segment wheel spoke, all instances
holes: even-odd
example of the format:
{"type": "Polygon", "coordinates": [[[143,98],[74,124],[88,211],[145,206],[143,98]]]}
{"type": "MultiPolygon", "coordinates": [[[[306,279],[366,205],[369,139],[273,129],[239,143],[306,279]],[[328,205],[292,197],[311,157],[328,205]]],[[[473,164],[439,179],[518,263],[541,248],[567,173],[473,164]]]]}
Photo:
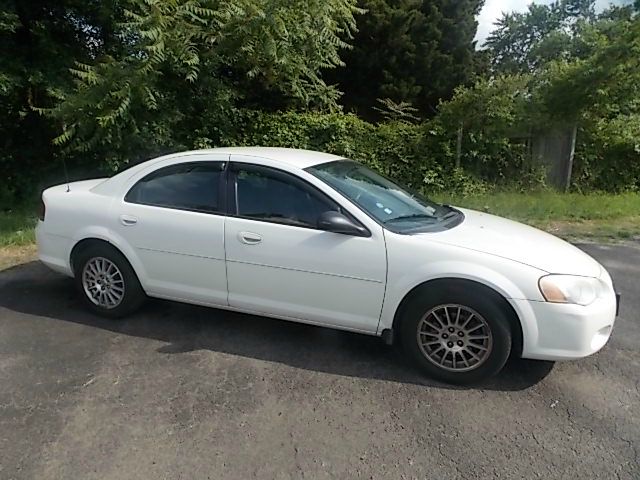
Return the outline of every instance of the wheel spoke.
{"type": "Polygon", "coordinates": [[[461,329],[465,329],[464,328],[471,320],[474,316],[474,315],[475,314],[471,313],[463,324],[461,325],[460,326],[461,329]]]}
{"type": "Polygon", "coordinates": [[[109,291],[106,292],[106,293],[108,301],[109,304],[113,304],[117,303],[117,300],[113,293],[109,291]]]}
{"type": "Polygon", "coordinates": [[[449,351],[445,351],[445,352],[442,356],[440,362],[441,365],[444,365],[446,358],[450,352],[449,351]]]}
{"type": "Polygon", "coordinates": [[[471,355],[474,358],[479,361],[481,358],[473,352],[471,350],[467,349],[465,351],[471,355]]]}
{"type": "Polygon", "coordinates": [[[431,355],[435,356],[436,354],[442,350],[444,350],[444,347],[442,346],[438,348],[431,353],[431,355]]]}
{"type": "Polygon", "coordinates": [[[445,325],[435,312],[436,311],[432,312],[433,317],[438,321],[439,325],[439,329],[441,329],[445,327],[445,325]]]}
{"type": "Polygon", "coordinates": [[[448,311],[448,309],[445,305],[444,309],[445,315],[447,321],[447,325],[449,325],[451,324],[451,320],[448,311]]]}
{"type": "Polygon", "coordinates": [[[466,367],[469,367],[469,363],[465,355],[466,350],[462,350],[461,349],[460,354],[464,362],[466,367]]]}
{"type": "Polygon", "coordinates": [[[422,336],[427,336],[437,338],[439,338],[439,335],[434,333],[426,332],[422,331],[424,332],[420,332],[418,333],[422,336]]]}
{"type": "Polygon", "coordinates": [[[443,327],[432,320],[426,319],[424,322],[424,324],[437,331],[440,331],[443,327]]]}
{"type": "Polygon", "coordinates": [[[473,344],[469,344],[470,349],[471,348],[474,348],[481,351],[488,351],[488,349],[482,346],[473,344]]]}
{"type": "Polygon", "coordinates": [[[465,331],[468,333],[470,333],[479,329],[479,328],[483,328],[484,326],[485,325],[481,324],[465,331]]]}

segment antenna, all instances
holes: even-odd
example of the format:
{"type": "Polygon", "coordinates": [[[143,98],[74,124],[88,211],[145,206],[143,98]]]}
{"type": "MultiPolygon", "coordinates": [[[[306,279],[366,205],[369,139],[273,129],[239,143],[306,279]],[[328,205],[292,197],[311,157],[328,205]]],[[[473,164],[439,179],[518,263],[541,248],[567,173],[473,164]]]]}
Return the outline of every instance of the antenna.
{"type": "Polygon", "coordinates": [[[70,192],[69,179],[68,173],[65,160],[63,156],[62,159],[62,160],[64,172],[66,180],[67,188],[66,192],[70,192]]]}

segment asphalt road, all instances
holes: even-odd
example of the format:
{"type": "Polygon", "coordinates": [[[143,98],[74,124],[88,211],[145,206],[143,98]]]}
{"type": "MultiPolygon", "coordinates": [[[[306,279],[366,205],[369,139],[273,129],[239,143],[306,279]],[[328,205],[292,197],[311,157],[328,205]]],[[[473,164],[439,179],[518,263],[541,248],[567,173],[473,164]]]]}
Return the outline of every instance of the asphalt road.
{"type": "Polygon", "coordinates": [[[583,246],[609,269],[624,299],[611,342],[598,354],[580,361],[556,364],[519,360],[510,362],[505,372],[481,388],[453,388],[422,377],[403,361],[400,355],[374,338],[257,317],[153,300],[140,313],[124,321],[109,321],[90,315],[81,308],[70,281],[33,262],[0,273],[0,479],[110,479],[389,478],[393,479],[560,478],[640,479],[640,248],[629,246],[583,246]]]}

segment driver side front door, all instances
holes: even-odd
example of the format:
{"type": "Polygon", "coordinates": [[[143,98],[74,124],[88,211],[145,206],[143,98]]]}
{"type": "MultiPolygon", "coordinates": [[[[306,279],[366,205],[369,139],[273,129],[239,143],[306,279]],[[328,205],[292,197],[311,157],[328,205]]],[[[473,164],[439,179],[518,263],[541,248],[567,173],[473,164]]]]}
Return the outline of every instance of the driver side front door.
{"type": "Polygon", "coordinates": [[[323,231],[317,228],[317,216],[328,210],[342,210],[336,203],[314,187],[296,176],[276,169],[243,163],[231,163],[229,183],[233,193],[228,198],[235,199],[225,220],[225,242],[229,296],[228,301],[231,307],[319,324],[371,333],[376,331],[384,296],[386,276],[386,253],[382,228],[372,230],[369,237],[353,236],[323,231]]]}

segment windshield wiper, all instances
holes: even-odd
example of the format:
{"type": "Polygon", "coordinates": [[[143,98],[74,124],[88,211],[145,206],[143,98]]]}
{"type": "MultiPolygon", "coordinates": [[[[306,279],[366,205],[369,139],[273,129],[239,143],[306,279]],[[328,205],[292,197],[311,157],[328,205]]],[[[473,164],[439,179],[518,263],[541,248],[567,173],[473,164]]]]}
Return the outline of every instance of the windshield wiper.
{"type": "Polygon", "coordinates": [[[438,218],[432,215],[426,214],[411,214],[409,215],[405,215],[392,218],[385,221],[384,220],[385,225],[387,223],[398,221],[418,219],[430,219],[435,221],[439,219],[438,218]]]}
{"type": "MultiPolygon", "coordinates": [[[[446,220],[450,218],[458,216],[459,212],[457,210],[453,210],[451,211],[440,218],[440,220],[446,220]]],[[[450,206],[449,208],[451,208],[450,206]]]]}

